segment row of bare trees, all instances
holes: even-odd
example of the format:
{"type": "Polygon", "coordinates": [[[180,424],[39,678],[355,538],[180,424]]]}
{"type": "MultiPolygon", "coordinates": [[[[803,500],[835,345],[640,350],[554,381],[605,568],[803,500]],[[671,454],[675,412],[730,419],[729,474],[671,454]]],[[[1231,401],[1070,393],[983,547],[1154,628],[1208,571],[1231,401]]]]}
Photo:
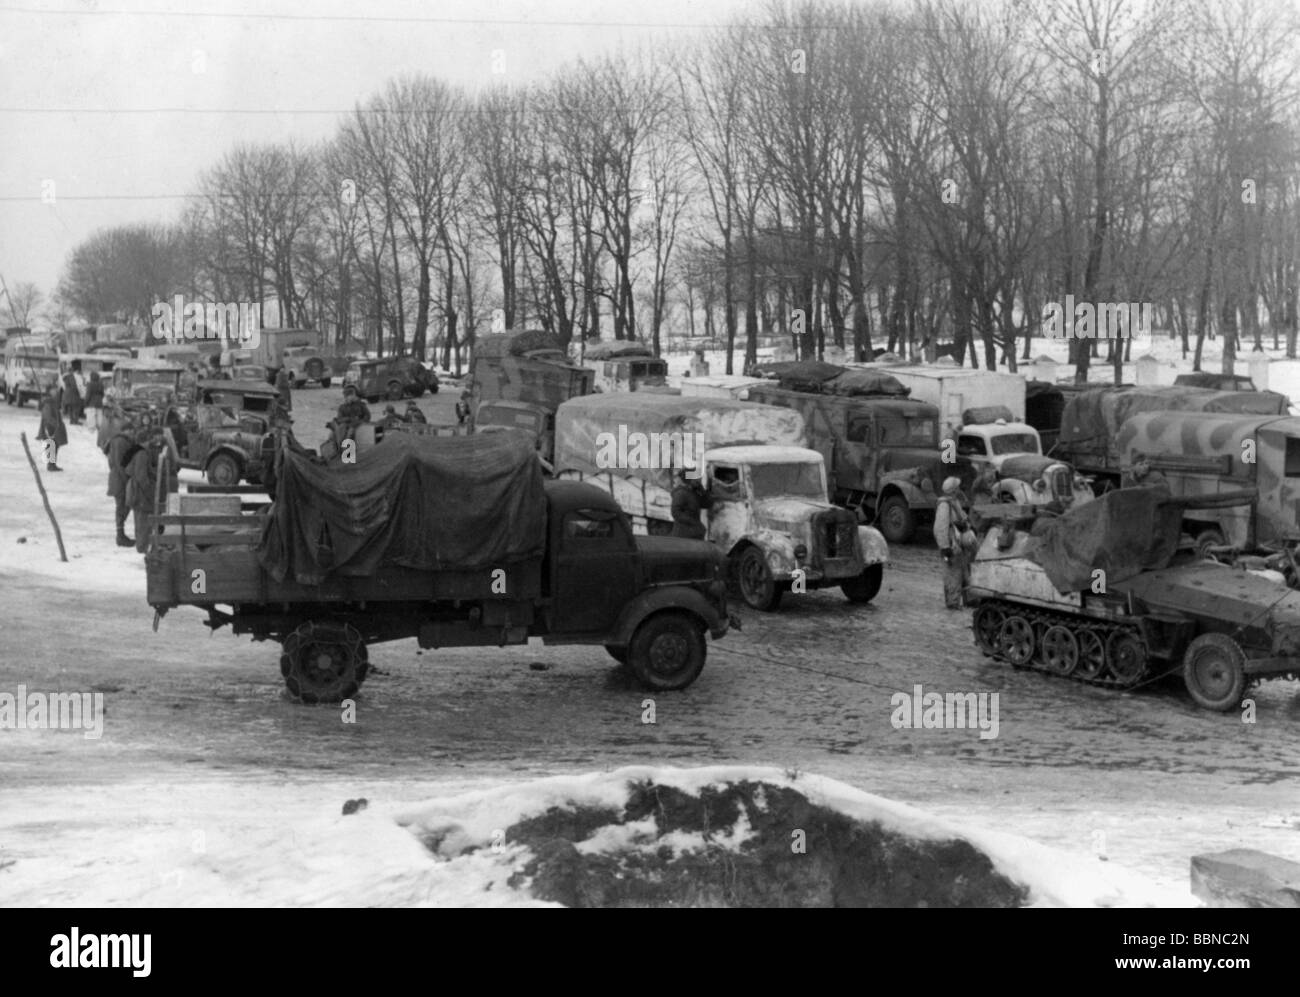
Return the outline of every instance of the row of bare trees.
{"type": "MultiPolygon", "coordinates": [[[[72,256],[62,297],[89,320],[147,314],[150,302],[181,291],[208,300],[277,299],[283,323],[324,328],[336,341],[453,359],[485,329],[540,324],[566,342],[604,334],[661,346],[665,335],[712,335],[752,364],[761,335],[787,335],[809,357],[834,344],[861,358],[876,348],[991,366],[1026,358],[1048,302],[1147,301],[1198,362],[1206,336],[1221,335],[1228,365],[1240,344],[1262,347],[1266,330],[1295,356],[1300,263],[1300,28],[1282,0],[911,0],[910,4],[800,0],[665,50],[580,59],[542,84],[469,93],[429,76],[399,78],[354,109],[321,147],[234,147],[202,177],[185,217],[169,229],[138,227],[99,233],[72,256]]],[[[1085,377],[1098,345],[1071,342],[1078,377],[1085,377]]],[[[1121,348],[1103,346],[1118,372],[1121,348]]]]}

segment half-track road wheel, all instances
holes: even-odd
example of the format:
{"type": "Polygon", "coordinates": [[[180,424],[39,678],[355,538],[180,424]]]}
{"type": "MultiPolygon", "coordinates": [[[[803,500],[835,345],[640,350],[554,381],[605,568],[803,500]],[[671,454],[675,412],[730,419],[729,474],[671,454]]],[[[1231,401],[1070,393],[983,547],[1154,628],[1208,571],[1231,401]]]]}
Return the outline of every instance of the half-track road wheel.
{"type": "Polygon", "coordinates": [[[698,677],[704,666],[707,654],[702,622],[687,613],[670,611],[654,614],[637,628],[628,647],[628,664],[638,681],[653,691],[679,690],[688,686],[698,677]]]}
{"type": "Polygon", "coordinates": [[[1035,636],[1033,626],[1025,616],[1013,615],[1005,619],[999,631],[998,648],[1003,657],[1015,667],[1020,668],[1027,667],[1033,658],[1035,650],[1035,636]]]}
{"type": "Polygon", "coordinates": [[[1230,637],[1216,633],[1208,633],[1195,638],[1188,647],[1183,657],[1183,672],[1185,685],[1192,698],[1203,708],[1219,711],[1229,711],[1240,703],[1247,683],[1245,671],[1245,655],[1240,646],[1230,637]]]}
{"type": "Polygon", "coordinates": [[[361,634],[349,624],[310,621],[302,624],[284,639],[281,660],[281,671],[290,695],[305,703],[336,703],[355,695],[368,673],[368,652],[361,634]]]}
{"type": "Polygon", "coordinates": [[[978,607],[973,616],[972,626],[976,645],[987,656],[995,656],[998,652],[998,636],[1006,616],[1004,610],[998,605],[986,603],[978,607]]]}
{"type": "Polygon", "coordinates": [[[1122,688],[1138,683],[1146,673],[1148,661],[1146,650],[1139,638],[1133,633],[1118,629],[1107,639],[1106,658],[1108,671],[1122,688]]]}
{"type": "Polygon", "coordinates": [[[1106,647],[1101,635],[1093,628],[1084,628],[1074,632],[1079,648],[1079,659],[1073,676],[1090,681],[1094,681],[1102,677],[1106,670],[1106,647]]]}
{"type": "Polygon", "coordinates": [[[1078,640],[1068,628],[1060,624],[1052,624],[1047,627],[1042,636],[1040,646],[1040,657],[1046,670],[1054,674],[1065,676],[1072,674],[1079,664],[1080,652],[1078,640]]]}

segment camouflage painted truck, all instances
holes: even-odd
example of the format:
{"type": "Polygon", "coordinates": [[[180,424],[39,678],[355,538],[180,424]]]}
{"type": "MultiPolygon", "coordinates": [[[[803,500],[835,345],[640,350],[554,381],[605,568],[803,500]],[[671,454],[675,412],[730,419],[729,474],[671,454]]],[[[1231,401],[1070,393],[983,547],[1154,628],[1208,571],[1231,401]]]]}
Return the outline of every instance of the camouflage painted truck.
{"type": "Polygon", "coordinates": [[[544,460],[552,462],[556,410],[565,400],[590,394],[594,391],[594,371],[570,363],[564,350],[554,337],[540,330],[521,330],[480,337],[475,344],[470,373],[470,429],[476,433],[480,427],[520,427],[526,422],[536,425],[536,445],[544,460]]]}
{"type": "Polygon", "coordinates": [[[583,480],[608,491],[642,531],[665,534],[672,530],[671,496],[675,475],[683,467],[696,469],[713,502],[703,516],[707,538],[726,556],[733,583],[746,604],[763,612],[777,609],[785,593],[838,586],[850,602],[869,603],[879,591],[889,548],[878,530],[859,525],[855,515],[828,502],[825,465],[819,452],[804,447],[804,423],[797,411],[719,398],[624,393],[593,395],[563,403],[556,414],[556,477],[583,480]]]}
{"type": "Polygon", "coordinates": [[[1279,416],[1288,414],[1288,401],[1284,395],[1268,392],[1238,391],[1230,392],[1180,386],[1148,387],[1101,387],[1070,393],[1065,403],[1058,438],[1051,455],[1068,462],[1080,473],[1095,478],[1094,490],[1099,491],[1118,486],[1124,466],[1117,444],[1120,427],[1133,416],[1148,412],[1204,412],[1231,415],[1279,416]]]}
{"type": "Polygon", "coordinates": [[[206,625],[281,643],[280,668],[290,695],[305,702],[335,702],[355,695],[369,670],[367,645],[415,637],[423,648],[498,647],[539,638],[546,644],[600,644],[650,689],[667,690],[690,686],[706,664],[706,635],[721,639],[729,627],[723,557],[707,542],[633,535],[627,518],[605,491],[577,482],[544,482],[533,441],[521,431],[480,436],[440,437],[398,433],[359,453],[354,464],[325,466],[307,452],[283,448],[277,460],[275,500],[268,510],[251,514],[159,517],[146,555],[147,599],[159,616],[178,606],[195,606],[207,614],[206,625]]]}
{"type": "Polygon", "coordinates": [[[1010,518],[986,533],[971,565],[967,597],[975,606],[972,622],[976,646],[986,655],[1013,666],[1117,689],[1131,689],[1168,673],[1180,674],[1189,694],[1201,707],[1225,712],[1237,707],[1250,684],[1263,679],[1300,676],[1300,594],[1273,579],[1178,552],[1182,520],[1189,509],[1243,501],[1242,492],[1195,500],[1171,500],[1167,490],[1156,486],[1116,489],[1049,522],[1010,518]]]}
{"type": "MultiPolygon", "coordinates": [[[[1199,553],[1205,554],[1226,546],[1239,553],[1271,553],[1294,548],[1300,541],[1300,418],[1198,413],[1146,413],[1129,418],[1121,427],[1114,445],[1126,469],[1143,455],[1167,482],[1174,497],[1193,499],[1216,496],[1226,492],[1252,488],[1256,497],[1249,504],[1220,508],[1187,508],[1182,530],[1194,538],[1199,553]]],[[[1294,577],[1295,566],[1287,565],[1294,577]]]]}
{"type": "Polygon", "coordinates": [[[942,481],[956,471],[941,460],[938,407],[907,398],[907,389],[884,372],[838,368],[824,364],[774,364],[762,369],[777,375],[774,384],[748,388],[747,399],[800,412],[807,427],[808,445],[821,453],[827,467],[831,500],[878,528],[889,543],[910,543],[919,528],[933,520],[942,481]]]}

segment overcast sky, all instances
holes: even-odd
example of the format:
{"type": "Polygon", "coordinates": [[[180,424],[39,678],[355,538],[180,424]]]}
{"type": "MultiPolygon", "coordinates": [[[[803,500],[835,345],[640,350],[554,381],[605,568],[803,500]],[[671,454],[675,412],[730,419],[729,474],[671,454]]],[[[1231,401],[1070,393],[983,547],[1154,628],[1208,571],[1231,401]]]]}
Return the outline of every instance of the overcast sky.
{"type": "Polygon", "coordinates": [[[744,8],[744,0],[657,0],[653,3],[584,0],[183,0],[0,0],[0,273],[8,283],[31,281],[50,294],[73,247],[100,227],[174,219],[201,171],[238,141],[318,140],[330,136],[339,117],[400,73],[426,72],[472,88],[502,80],[493,74],[493,50],[504,52],[505,79],[523,82],[545,77],[571,58],[649,41],[695,35],[744,8]],[[41,200],[53,180],[53,204],[41,200]]]}

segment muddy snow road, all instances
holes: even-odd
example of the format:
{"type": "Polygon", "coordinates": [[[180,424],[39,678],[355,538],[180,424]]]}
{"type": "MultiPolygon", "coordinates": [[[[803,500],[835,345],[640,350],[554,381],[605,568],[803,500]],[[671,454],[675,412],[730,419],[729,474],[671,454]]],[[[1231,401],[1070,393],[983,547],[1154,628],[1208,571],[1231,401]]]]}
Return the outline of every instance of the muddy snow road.
{"type": "MultiPolygon", "coordinates": [[[[1122,694],[1001,666],[982,657],[971,642],[970,613],[943,610],[938,559],[931,544],[894,549],[883,590],[871,606],[850,606],[836,590],[788,597],[777,614],[741,611],[744,628],[710,644],[707,667],[695,685],[679,693],[645,693],[602,649],[542,646],[421,652],[413,640],[371,647],[372,670],[349,717],[337,707],[303,707],[284,696],[276,645],[208,630],[195,609],[174,610],[152,631],[141,556],[112,546],[112,510],[104,492],[104,461],[81,426],[60,459],[66,472],[44,476],[72,559],[62,566],[16,435],[36,428],[32,410],[0,410],[0,503],[0,585],[5,603],[0,640],[0,691],[100,691],[106,707],[102,737],[88,740],[80,731],[0,730],[0,793],[8,802],[0,827],[0,846],[11,855],[36,855],[57,809],[83,792],[101,801],[115,800],[115,787],[153,799],[144,822],[166,824],[169,786],[192,807],[197,787],[213,808],[309,792],[335,812],[344,794],[400,785],[402,796],[419,796],[419,786],[650,764],[756,763],[825,774],[887,797],[1078,851],[1099,852],[1173,886],[1185,886],[1190,855],[1226,847],[1258,847],[1296,859],[1300,853],[1300,684],[1269,682],[1254,689],[1255,720],[1197,709],[1175,679],[1122,694]],[[929,692],[997,694],[996,728],[899,729],[891,696],[929,692]]],[[[90,823],[113,821],[112,803],[82,815],[90,823]]],[[[455,400],[449,393],[422,404],[432,417],[455,400]]],[[[338,402],[333,390],[307,393],[313,406],[338,402]]]]}

